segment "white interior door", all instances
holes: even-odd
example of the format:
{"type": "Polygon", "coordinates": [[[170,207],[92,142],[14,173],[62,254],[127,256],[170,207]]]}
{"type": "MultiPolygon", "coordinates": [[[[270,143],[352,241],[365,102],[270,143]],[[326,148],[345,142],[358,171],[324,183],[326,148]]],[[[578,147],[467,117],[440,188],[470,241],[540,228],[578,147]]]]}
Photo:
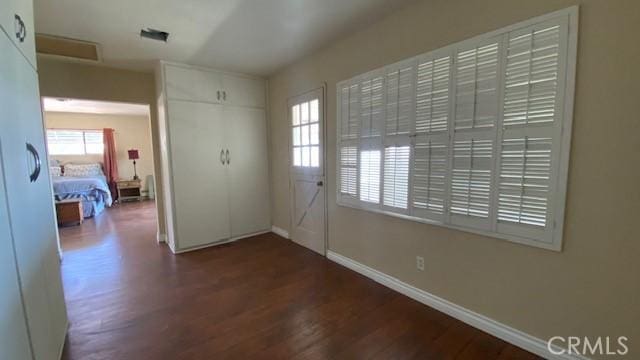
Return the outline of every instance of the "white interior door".
{"type": "Polygon", "coordinates": [[[227,107],[224,111],[226,121],[229,154],[227,160],[229,175],[230,211],[231,215],[231,237],[237,237],[270,229],[270,207],[268,174],[269,170],[267,139],[267,130],[264,110],[238,107],[227,107]]]}
{"type": "Polygon", "coordinates": [[[5,190],[2,157],[0,152],[0,289],[2,289],[2,296],[0,296],[0,349],[2,349],[2,355],[9,359],[32,359],[31,355],[24,309],[21,295],[16,262],[14,256],[13,238],[10,229],[5,190]]]}
{"type": "Polygon", "coordinates": [[[181,250],[198,247],[230,238],[229,199],[227,180],[227,167],[225,157],[227,147],[226,132],[222,105],[177,101],[169,101],[168,107],[169,115],[169,129],[171,144],[173,186],[176,223],[177,247],[181,250]]]}
{"type": "Polygon", "coordinates": [[[324,90],[320,88],[293,98],[288,101],[290,132],[290,149],[291,207],[291,237],[293,241],[323,255],[326,253],[325,228],[324,145],[324,90]]]}

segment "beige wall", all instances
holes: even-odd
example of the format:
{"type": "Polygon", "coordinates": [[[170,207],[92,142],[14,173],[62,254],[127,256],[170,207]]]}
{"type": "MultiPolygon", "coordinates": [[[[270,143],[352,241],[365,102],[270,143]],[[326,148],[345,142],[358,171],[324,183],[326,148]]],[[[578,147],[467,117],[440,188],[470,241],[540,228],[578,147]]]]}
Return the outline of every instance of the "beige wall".
{"type": "Polygon", "coordinates": [[[269,80],[273,225],[289,230],[288,133],[286,107],[286,98],[327,83],[328,236],[330,249],[474,311],[543,339],[556,335],[628,336],[634,358],[640,358],[640,229],[640,122],[637,109],[640,96],[640,45],[640,1],[628,0],[542,1],[485,0],[479,1],[445,0],[418,1],[359,32],[350,35],[272,76],[269,80]],[[336,83],[367,71],[452,43],[575,4],[581,4],[575,107],[563,252],[553,252],[472,234],[338,206],[335,198],[336,162],[336,83]],[[415,270],[415,255],[425,256],[426,272],[415,270]]]}
{"type": "MultiPolygon", "coordinates": [[[[58,112],[45,112],[45,124],[47,128],[70,129],[96,129],[111,128],[115,130],[116,155],[120,179],[131,179],[134,175],[134,171],[132,161],[128,159],[127,149],[138,149],[140,157],[136,162],[137,173],[142,181],[143,192],[148,189],[147,176],[154,174],[154,166],[149,116],[112,115],[68,113],[58,112]]],[[[103,155],[50,155],[51,158],[58,160],[62,163],[73,162],[85,163],[90,162],[103,162],[103,155]]]]}
{"type": "MultiPolygon", "coordinates": [[[[156,101],[155,80],[153,74],[74,62],[66,62],[39,56],[38,61],[38,67],[40,91],[41,96],[74,98],[78,99],[97,100],[149,104],[150,108],[152,146],[154,154],[160,154],[159,143],[157,110],[156,101]]],[[[158,230],[160,234],[165,234],[165,217],[163,196],[161,192],[156,191],[156,200],[158,212],[158,230]]],[[[157,190],[162,188],[162,180],[159,156],[154,156],[154,171],[157,190]]]]}

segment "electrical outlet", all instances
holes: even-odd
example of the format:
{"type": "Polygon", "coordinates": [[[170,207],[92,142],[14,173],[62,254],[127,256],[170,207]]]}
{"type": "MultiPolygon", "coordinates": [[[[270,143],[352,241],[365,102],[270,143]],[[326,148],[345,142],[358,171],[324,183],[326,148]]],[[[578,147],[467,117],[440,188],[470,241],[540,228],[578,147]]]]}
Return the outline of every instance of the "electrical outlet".
{"type": "Polygon", "coordinates": [[[425,267],[424,258],[420,256],[416,256],[416,268],[421,271],[424,271],[425,267]]]}

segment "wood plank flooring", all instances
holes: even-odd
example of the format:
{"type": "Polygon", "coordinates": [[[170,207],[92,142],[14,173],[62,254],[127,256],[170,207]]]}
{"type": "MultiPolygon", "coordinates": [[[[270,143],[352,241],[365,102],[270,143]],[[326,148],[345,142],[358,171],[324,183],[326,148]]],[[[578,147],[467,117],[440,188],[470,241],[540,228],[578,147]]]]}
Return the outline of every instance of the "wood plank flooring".
{"type": "Polygon", "coordinates": [[[267,234],[216,247],[176,256],[172,255],[166,246],[156,244],[155,208],[152,202],[119,205],[80,226],[60,229],[64,255],[62,269],[70,326],[63,359],[93,360],[102,359],[124,360],[131,359],[439,359],[537,359],[537,357],[410,299],[274,234],[267,234]]]}

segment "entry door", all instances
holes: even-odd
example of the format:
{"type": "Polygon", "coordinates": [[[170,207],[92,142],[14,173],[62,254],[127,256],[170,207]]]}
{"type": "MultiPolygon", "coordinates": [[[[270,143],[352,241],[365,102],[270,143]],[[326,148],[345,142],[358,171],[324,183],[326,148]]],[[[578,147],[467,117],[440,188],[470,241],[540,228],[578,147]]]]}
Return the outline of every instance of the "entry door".
{"type": "Polygon", "coordinates": [[[291,236],[293,241],[325,256],[326,249],[325,242],[325,208],[324,163],[324,90],[320,88],[288,100],[290,141],[290,169],[292,229],[291,236]]]}

